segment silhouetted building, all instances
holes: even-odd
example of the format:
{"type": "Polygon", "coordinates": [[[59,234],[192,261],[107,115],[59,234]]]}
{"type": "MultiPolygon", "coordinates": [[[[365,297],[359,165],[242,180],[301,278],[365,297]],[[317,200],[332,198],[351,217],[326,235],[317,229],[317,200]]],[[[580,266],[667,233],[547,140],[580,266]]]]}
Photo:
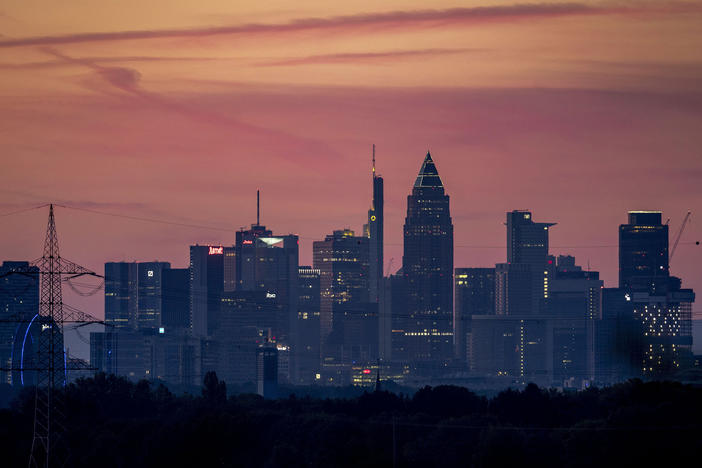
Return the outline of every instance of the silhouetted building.
{"type": "Polygon", "coordinates": [[[274,299],[278,307],[276,322],[273,326],[273,332],[278,342],[289,343],[291,333],[295,334],[293,329],[297,324],[298,274],[299,240],[296,235],[278,236],[257,223],[248,230],[241,230],[236,233],[236,250],[235,254],[237,291],[258,291],[266,293],[270,299],[274,299]]]}
{"type": "Polygon", "coordinates": [[[190,328],[193,336],[202,338],[212,335],[217,326],[220,304],[220,300],[224,287],[224,246],[214,246],[196,245],[190,247],[190,328]]]}
{"type": "Polygon", "coordinates": [[[454,276],[455,288],[454,334],[456,357],[461,360],[467,360],[469,353],[468,345],[470,342],[469,337],[471,330],[472,316],[477,315],[495,315],[495,268],[456,268],[454,276]]]}
{"type": "Polygon", "coordinates": [[[383,253],[384,219],[384,201],[383,178],[376,173],[375,162],[375,144],[373,150],[372,184],[373,190],[371,205],[368,215],[367,234],[369,238],[369,301],[379,303],[382,297],[383,277],[383,253]]]}
{"type": "Polygon", "coordinates": [[[594,329],[590,320],[579,318],[564,318],[531,315],[521,316],[493,316],[484,315],[473,317],[471,340],[472,355],[470,360],[471,371],[490,377],[509,376],[521,382],[534,382],[540,385],[551,386],[581,387],[590,381],[594,371],[591,358],[594,329]]]}
{"type": "Polygon", "coordinates": [[[648,292],[655,294],[665,293],[669,276],[668,251],[668,226],[661,223],[661,211],[632,211],[628,213],[630,223],[619,225],[619,287],[630,291],[648,292]]]}
{"type": "Polygon", "coordinates": [[[274,344],[266,343],[257,349],[256,361],[257,377],[257,393],[265,398],[270,398],[275,399],[278,395],[278,350],[274,344]]]}
{"type": "Polygon", "coordinates": [[[549,266],[553,266],[550,280],[548,309],[550,314],[559,317],[587,318],[596,321],[602,317],[602,290],[604,283],[599,277],[599,272],[593,271],[584,271],[580,266],[576,265],[574,257],[561,255],[556,259],[549,257],[549,266]]]}
{"type": "Polygon", "coordinates": [[[534,309],[534,302],[533,297],[540,294],[540,291],[535,291],[533,281],[532,266],[528,264],[522,264],[500,263],[495,265],[495,310],[497,315],[528,315],[533,313],[534,309]]]}
{"type": "Polygon", "coordinates": [[[170,268],[170,263],[164,262],[139,262],[137,266],[138,277],[137,282],[137,329],[142,330],[157,330],[161,327],[162,297],[162,283],[163,271],[170,268]]]}
{"type": "Polygon", "coordinates": [[[106,262],[105,267],[105,322],[115,330],[136,330],[138,321],[137,316],[138,302],[137,298],[138,284],[138,267],[136,262],[106,262]]]}
{"type": "Polygon", "coordinates": [[[154,334],[150,331],[133,331],[121,329],[117,331],[95,332],[90,334],[90,364],[98,371],[123,376],[135,382],[144,379],[150,380],[154,377],[152,373],[153,365],[153,345],[152,338],[154,334]]]}
{"type": "Polygon", "coordinates": [[[335,231],[323,241],[315,241],[313,245],[314,268],[320,270],[320,326],[322,362],[323,368],[331,371],[331,382],[348,381],[350,377],[348,365],[355,361],[376,360],[378,351],[378,303],[369,303],[369,238],[355,236],[353,231],[347,229],[335,231]]]}
{"type": "Polygon", "coordinates": [[[403,272],[406,283],[406,313],[402,328],[404,340],[403,355],[393,355],[393,359],[410,361],[421,368],[420,373],[433,374],[443,362],[453,357],[453,227],[449,210],[449,196],[445,193],[443,184],[431,156],[427,153],[407,202],[407,214],[404,226],[403,272]]]}
{"type": "Polygon", "coordinates": [[[162,329],[169,334],[174,331],[184,331],[189,329],[190,323],[190,271],[187,267],[180,269],[166,269],[162,270],[161,289],[161,318],[159,332],[162,329]]]}
{"type": "Polygon", "coordinates": [[[668,226],[661,223],[662,215],[657,211],[630,211],[629,223],[619,226],[619,251],[620,289],[628,305],[624,319],[625,326],[620,328],[617,338],[623,341],[616,348],[626,345],[629,351],[629,363],[633,373],[658,378],[668,378],[692,364],[691,311],[695,296],[691,289],[681,289],[681,279],[669,275],[668,226]]]}
{"type": "MultiPolygon", "coordinates": [[[[506,272],[519,271],[516,275],[519,279],[520,286],[515,288],[517,298],[507,297],[504,302],[507,307],[506,315],[515,313],[515,307],[519,307],[521,313],[542,314],[547,311],[547,302],[549,295],[549,271],[547,265],[549,245],[549,228],[556,223],[535,223],[530,211],[515,210],[506,214],[507,240],[507,263],[506,272]],[[530,312],[526,311],[526,304],[522,304],[526,299],[523,289],[527,273],[522,265],[528,266],[530,278],[530,312]]],[[[505,266],[500,269],[505,272],[505,266]]],[[[498,309],[498,315],[502,312],[498,309]]]]}
{"type": "Polygon", "coordinates": [[[239,384],[256,381],[256,354],[258,347],[266,341],[275,341],[277,337],[271,333],[276,323],[279,309],[277,302],[270,294],[263,291],[235,291],[222,294],[218,325],[213,335],[216,345],[218,354],[214,368],[204,368],[204,371],[215,370],[220,378],[226,382],[239,384]]]}
{"type": "MultiPolygon", "coordinates": [[[[19,357],[28,327],[27,325],[39,312],[39,269],[35,267],[30,268],[28,262],[22,261],[4,261],[0,269],[0,368],[22,368],[19,357]]],[[[18,372],[0,371],[0,383],[14,384],[22,379],[18,372]]]]}
{"type": "Polygon", "coordinates": [[[298,289],[299,293],[297,335],[293,344],[294,354],[294,381],[299,384],[308,385],[314,383],[316,379],[316,375],[320,373],[320,270],[314,269],[310,266],[300,266],[298,270],[298,289]]]}

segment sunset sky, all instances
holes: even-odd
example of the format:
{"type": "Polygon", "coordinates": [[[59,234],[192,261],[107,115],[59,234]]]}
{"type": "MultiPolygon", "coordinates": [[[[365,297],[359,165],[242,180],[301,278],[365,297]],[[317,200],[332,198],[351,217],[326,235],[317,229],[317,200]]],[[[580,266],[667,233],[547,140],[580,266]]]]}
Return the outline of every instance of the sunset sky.
{"type": "MultiPolygon", "coordinates": [[[[185,268],[190,243],[234,243],[234,231],[255,221],[256,188],[261,188],[262,222],[276,233],[301,235],[301,264],[311,263],[312,242],[339,228],[362,229],[371,196],[371,144],[377,144],[377,169],[386,179],[386,267],[393,256],[393,271],[401,266],[403,223],[407,197],[427,149],[431,151],[449,195],[455,230],[455,267],[490,266],[505,259],[505,211],[530,208],[536,221],[558,222],[551,232],[552,254],[574,254],[579,264],[601,271],[607,287],[617,286],[617,231],[630,209],[662,209],[675,235],[688,209],[694,213],[671,265],[671,273],[683,277],[683,285],[702,291],[702,234],[702,58],[702,2],[612,1],[514,3],[507,1],[263,2],[142,0],[56,2],[28,0],[0,5],[0,214],[50,202],[124,215],[217,227],[221,230],[165,225],[57,208],[57,223],[63,255],[101,273],[104,261],[161,260],[185,268]]],[[[36,210],[0,218],[0,260],[39,258],[48,212],[36,210]]],[[[87,304],[95,315],[102,316],[102,296],[87,304]]]]}

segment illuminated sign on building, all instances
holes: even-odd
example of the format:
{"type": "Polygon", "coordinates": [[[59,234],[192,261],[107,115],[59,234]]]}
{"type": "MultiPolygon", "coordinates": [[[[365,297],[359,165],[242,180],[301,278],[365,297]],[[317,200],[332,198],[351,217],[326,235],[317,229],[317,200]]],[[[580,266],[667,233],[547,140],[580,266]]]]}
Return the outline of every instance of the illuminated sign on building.
{"type": "Polygon", "coordinates": [[[363,369],[363,374],[370,374],[371,372],[371,370],[369,369],[363,369]]]}
{"type": "Polygon", "coordinates": [[[149,277],[153,277],[154,275],[154,271],[152,270],[148,270],[147,272],[147,276],[149,277]]]}
{"type": "Polygon", "coordinates": [[[210,246],[209,249],[209,255],[216,255],[223,254],[223,246],[217,247],[210,246]]]}
{"type": "Polygon", "coordinates": [[[266,298],[276,298],[276,294],[275,293],[271,293],[267,292],[266,294],[266,298]]]}
{"type": "Polygon", "coordinates": [[[251,240],[244,240],[243,243],[245,245],[249,245],[253,244],[253,241],[251,240]]]}
{"type": "Polygon", "coordinates": [[[163,327],[159,327],[159,334],[164,334],[165,332],[165,328],[163,327]]]}

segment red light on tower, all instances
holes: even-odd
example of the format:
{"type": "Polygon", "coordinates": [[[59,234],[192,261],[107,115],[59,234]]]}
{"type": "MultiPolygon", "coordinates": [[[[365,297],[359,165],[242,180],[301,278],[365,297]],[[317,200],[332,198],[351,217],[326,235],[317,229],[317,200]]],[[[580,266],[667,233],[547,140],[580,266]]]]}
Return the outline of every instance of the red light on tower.
{"type": "Polygon", "coordinates": [[[369,369],[363,369],[363,374],[370,374],[371,372],[371,370],[369,369]]]}

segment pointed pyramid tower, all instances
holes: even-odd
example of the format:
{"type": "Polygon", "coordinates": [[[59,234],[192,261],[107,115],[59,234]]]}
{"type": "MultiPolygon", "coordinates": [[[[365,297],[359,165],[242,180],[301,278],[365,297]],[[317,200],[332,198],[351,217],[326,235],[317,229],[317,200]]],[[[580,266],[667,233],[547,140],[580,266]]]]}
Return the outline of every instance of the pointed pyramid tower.
{"type": "Polygon", "coordinates": [[[428,151],[423,162],[414,185],[414,187],[444,187],[433,160],[429,152],[428,151]]]}

